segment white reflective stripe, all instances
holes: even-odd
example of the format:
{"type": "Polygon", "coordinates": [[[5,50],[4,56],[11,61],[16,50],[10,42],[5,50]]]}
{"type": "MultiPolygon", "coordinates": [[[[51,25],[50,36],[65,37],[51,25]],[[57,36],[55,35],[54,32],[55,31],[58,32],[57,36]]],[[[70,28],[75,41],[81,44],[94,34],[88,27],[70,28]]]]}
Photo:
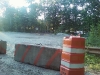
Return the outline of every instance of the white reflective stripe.
{"type": "Polygon", "coordinates": [[[84,49],[80,49],[70,48],[63,46],[63,51],[71,53],[85,53],[85,50],[84,49]]]}
{"type": "Polygon", "coordinates": [[[67,62],[63,61],[61,61],[61,65],[62,65],[69,68],[75,68],[73,69],[78,68],[84,68],[84,64],[83,63],[81,64],[71,64],[67,62]]]}

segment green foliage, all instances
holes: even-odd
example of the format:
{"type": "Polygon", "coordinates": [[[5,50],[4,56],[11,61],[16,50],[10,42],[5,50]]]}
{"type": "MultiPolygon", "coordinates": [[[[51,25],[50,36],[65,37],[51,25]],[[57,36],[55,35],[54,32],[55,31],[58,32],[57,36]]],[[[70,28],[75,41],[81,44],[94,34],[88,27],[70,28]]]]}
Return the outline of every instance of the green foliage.
{"type": "Polygon", "coordinates": [[[85,53],[85,62],[86,70],[90,71],[91,70],[96,71],[100,71],[100,61],[99,57],[100,59],[99,55],[97,56],[94,54],[85,53]]]}
{"type": "Polygon", "coordinates": [[[55,33],[64,32],[62,33],[66,32],[64,30],[64,25],[60,25],[56,31],[55,32],[55,33]]]}
{"type": "MultiPolygon", "coordinates": [[[[39,27],[40,24],[37,20],[37,19],[39,15],[39,7],[38,6],[40,5],[33,3],[29,3],[29,6],[27,7],[16,8],[13,7],[8,4],[6,5],[8,6],[4,6],[6,10],[5,10],[3,14],[2,23],[1,21],[4,30],[7,31],[14,31],[29,32],[35,32],[35,28],[38,27],[39,29],[40,25],[39,27]],[[29,12],[27,12],[27,8],[29,9],[29,12]]],[[[34,0],[30,0],[29,2],[33,1],[34,0]]]]}
{"type": "MultiPolygon", "coordinates": [[[[4,11],[2,24],[4,29],[7,31],[19,31],[28,32],[32,32],[35,30],[30,27],[34,26],[34,28],[37,27],[41,27],[41,25],[38,21],[38,16],[45,14],[44,15],[44,24],[42,24],[45,32],[45,30],[46,30],[54,32],[64,32],[66,30],[70,31],[70,28],[72,28],[76,31],[77,30],[85,31],[86,32],[90,31],[90,27],[91,25],[96,26],[100,20],[100,8],[99,10],[100,4],[100,0],[40,0],[40,4],[34,3],[35,0],[26,0],[29,5],[28,7],[15,8],[9,5],[9,2],[6,0],[1,0],[0,2],[0,6],[1,10],[3,7],[5,11],[4,11]],[[78,9],[79,6],[82,9],[78,9]],[[29,9],[29,11],[26,10],[29,9]],[[62,25],[64,26],[61,26],[62,25]]],[[[42,27],[41,30],[43,30],[42,27]]]]}
{"type": "Polygon", "coordinates": [[[89,35],[86,41],[88,46],[100,46],[100,24],[99,22],[97,26],[93,26],[92,24],[89,34],[89,35]]]}

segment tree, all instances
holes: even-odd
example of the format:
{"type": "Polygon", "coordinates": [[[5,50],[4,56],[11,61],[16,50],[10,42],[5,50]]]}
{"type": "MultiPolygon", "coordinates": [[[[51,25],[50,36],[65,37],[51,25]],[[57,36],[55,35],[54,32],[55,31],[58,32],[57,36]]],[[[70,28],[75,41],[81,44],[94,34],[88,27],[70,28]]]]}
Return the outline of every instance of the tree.
{"type": "Polygon", "coordinates": [[[4,19],[4,26],[6,30],[13,30],[13,26],[12,26],[14,23],[13,19],[14,21],[15,8],[13,7],[8,6],[7,8],[6,6],[6,9],[4,13],[4,17],[3,15],[4,19]]]}
{"type": "Polygon", "coordinates": [[[26,0],[29,5],[28,7],[15,8],[10,6],[6,1],[7,0],[3,0],[0,2],[0,6],[7,10],[4,11],[4,16],[1,21],[5,30],[18,31],[30,32],[34,32],[36,27],[40,28],[42,27],[41,25],[48,30],[49,31],[53,31],[53,32],[57,31],[61,32],[65,32],[65,30],[70,31],[70,29],[73,29],[75,31],[79,30],[87,32],[91,30],[90,29],[91,25],[97,26],[98,23],[100,19],[100,3],[99,5],[100,0],[40,0],[40,4],[34,3],[35,0],[26,0]],[[45,15],[44,16],[43,24],[41,24],[40,23],[37,17],[41,15],[45,15]],[[29,9],[29,11],[26,10],[29,9]],[[82,9],[77,9],[80,8],[82,9]]]}
{"type": "Polygon", "coordinates": [[[79,1],[81,0],[76,1],[70,0],[50,0],[52,1],[46,0],[42,0],[43,4],[42,2],[42,6],[46,7],[45,8],[45,14],[46,12],[45,17],[45,18],[49,23],[53,25],[53,29],[56,30],[61,26],[63,30],[60,31],[65,31],[66,29],[70,30],[70,28],[74,28],[74,30],[79,30],[79,29],[81,25],[81,18],[82,20],[81,16],[80,16],[82,11],[77,9],[78,6],[81,6],[81,8],[84,4],[84,0],[79,1]],[[73,7],[71,9],[71,5],[72,3],[73,7]]]}
{"type": "Polygon", "coordinates": [[[99,5],[100,0],[86,0],[85,5],[86,7],[83,13],[82,12],[83,21],[82,19],[84,27],[88,32],[90,29],[91,25],[97,26],[98,23],[100,19],[100,8],[99,10],[100,5],[100,3],[99,5]]]}
{"type": "Polygon", "coordinates": [[[100,35],[100,22],[96,25],[98,26],[91,25],[91,28],[89,34],[89,38],[88,36],[87,41],[88,45],[93,46],[100,46],[100,39],[99,41],[100,35]]]}

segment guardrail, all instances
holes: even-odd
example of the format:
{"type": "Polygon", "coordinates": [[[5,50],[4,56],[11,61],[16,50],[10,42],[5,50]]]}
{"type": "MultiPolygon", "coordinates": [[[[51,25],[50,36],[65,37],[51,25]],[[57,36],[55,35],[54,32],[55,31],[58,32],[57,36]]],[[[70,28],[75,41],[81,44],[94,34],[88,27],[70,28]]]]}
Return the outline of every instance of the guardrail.
{"type": "Polygon", "coordinates": [[[85,50],[86,48],[87,52],[95,54],[100,54],[100,48],[98,47],[86,47],[85,50]]]}

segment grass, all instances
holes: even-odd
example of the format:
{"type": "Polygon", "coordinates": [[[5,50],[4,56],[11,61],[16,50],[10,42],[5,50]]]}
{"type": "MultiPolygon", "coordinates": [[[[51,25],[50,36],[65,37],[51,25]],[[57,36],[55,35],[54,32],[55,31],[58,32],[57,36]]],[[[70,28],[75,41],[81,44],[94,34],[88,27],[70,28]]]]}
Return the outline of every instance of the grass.
{"type": "Polygon", "coordinates": [[[100,71],[100,55],[91,54],[89,53],[85,53],[85,63],[86,71],[92,71],[90,70],[95,71],[100,71]]]}

